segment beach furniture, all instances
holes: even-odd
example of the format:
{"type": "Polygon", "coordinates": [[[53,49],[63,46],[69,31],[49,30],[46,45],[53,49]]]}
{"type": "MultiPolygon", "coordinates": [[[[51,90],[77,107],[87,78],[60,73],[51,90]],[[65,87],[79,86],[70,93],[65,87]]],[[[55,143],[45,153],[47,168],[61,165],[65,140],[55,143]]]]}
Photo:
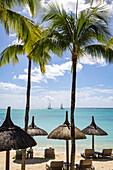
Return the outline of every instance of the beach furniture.
{"type": "Polygon", "coordinates": [[[46,164],[46,170],[64,170],[63,165],[64,162],[62,161],[52,161],[51,160],[50,165],[46,164]]]}
{"type": "Polygon", "coordinates": [[[22,150],[16,150],[16,158],[17,160],[22,159],[22,150]]]}
{"type": "Polygon", "coordinates": [[[92,135],[92,149],[94,149],[94,138],[95,134],[97,136],[103,136],[108,135],[106,132],[96,125],[94,118],[94,116],[92,116],[92,120],[91,124],[82,130],[83,133],[87,135],[92,135]]]}
{"type": "Polygon", "coordinates": [[[33,151],[32,147],[28,150],[27,151],[27,160],[30,156],[31,160],[33,157],[33,151]]]}
{"type": "Polygon", "coordinates": [[[103,149],[103,151],[98,153],[98,157],[111,157],[112,155],[112,149],[103,149]]]}
{"type": "Polygon", "coordinates": [[[92,160],[88,159],[84,159],[86,160],[80,160],[80,164],[76,164],[76,170],[95,170],[94,166],[92,164],[92,160]]]}
{"type": "Polygon", "coordinates": [[[88,158],[93,157],[95,156],[94,151],[93,149],[85,149],[85,153],[83,153],[80,155],[84,158],[88,158]]]}
{"type": "MultiPolygon", "coordinates": [[[[71,125],[68,120],[68,111],[66,111],[66,118],[63,124],[54,129],[48,136],[48,139],[54,139],[65,140],[66,142],[66,164],[69,165],[69,140],[73,139],[71,137],[71,125]]],[[[80,139],[86,139],[86,137],[82,131],[76,127],[75,128],[75,140],[80,139]]],[[[67,170],[69,169],[69,166],[67,166],[67,170]]]]}
{"type": "Polygon", "coordinates": [[[24,149],[29,147],[34,146],[37,144],[33,138],[18,126],[14,125],[14,124],[11,119],[10,114],[11,107],[8,107],[7,110],[7,114],[5,119],[3,123],[0,127],[0,151],[6,151],[6,170],[9,170],[10,168],[10,150],[14,149],[15,150],[20,149],[24,149]]]}
{"type": "Polygon", "coordinates": [[[45,149],[45,158],[48,158],[55,159],[55,153],[54,148],[50,148],[52,147],[45,149]]]}

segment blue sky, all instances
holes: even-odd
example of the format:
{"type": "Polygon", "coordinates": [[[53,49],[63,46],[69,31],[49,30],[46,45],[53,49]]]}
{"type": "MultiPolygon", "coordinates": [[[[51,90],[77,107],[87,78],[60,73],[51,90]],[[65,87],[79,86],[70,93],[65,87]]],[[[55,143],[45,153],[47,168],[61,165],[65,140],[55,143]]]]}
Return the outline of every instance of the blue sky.
{"type": "MultiPolygon", "coordinates": [[[[60,104],[63,103],[65,108],[70,107],[71,81],[72,77],[71,70],[71,55],[68,51],[63,54],[62,59],[51,53],[52,59],[46,67],[46,74],[44,75],[41,74],[38,66],[32,64],[32,78],[31,101],[31,108],[47,108],[49,101],[54,109],[60,107],[60,104]]],[[[78,62],[77,71],[77,95],[76,102],[77,100],[76,107],[113,107],[113,80],[112,76],[113,70],[113,64],[107,64],[103,59],[95,61],[89,56],[83,58],[78,62]]],[[[9,64],[0,68],[0,108],[6,108],[10,105],[13,108],[25,108],[26,98],[26,89],[27,69],[28,61],[25,56],[19,56],[20,62],[14,66],[11,64],[9,64]]],[[[17,43],[15,34],[11,32],[9,36],[6,34],[2,25],[0,25],[0,52],[9,45],[17,43]]],[[[66,0],[64,2],[61,0],[59,2],[64,3],[64,7],[71,10],[76,9],[74,4],[75,0],[70,0],[72,1],[66,0]]],[[[29,16],[28,6],[24,7],[26,8],[20,10],[21,14],[29,16]]],[[[80,9],[87,8],[83,0],[81,0],[79,5],[80,9]]],[[[109,6],[110,9],[113,9],[113,5],[112,0],[109,6]]],[[[113,28],[112,21],[109,27],[113,28]]]]}

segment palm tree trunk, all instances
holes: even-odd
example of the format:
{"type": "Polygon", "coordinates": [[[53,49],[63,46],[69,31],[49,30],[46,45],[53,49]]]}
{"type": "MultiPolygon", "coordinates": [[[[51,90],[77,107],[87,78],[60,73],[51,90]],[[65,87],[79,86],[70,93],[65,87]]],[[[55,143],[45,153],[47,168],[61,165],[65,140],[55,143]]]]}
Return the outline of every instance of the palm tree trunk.
{"type": "Polygon", "coordinates": [[[70,169],[72,170],[74,169],[75,159],[75,153],[76,149],[75,142],[75,130],[74,115],[75,105],[75,101],[76,95],[75,97],[76,93],[76,68],[77,58],[75,52],[73,52],[72,57],[72,67],[73,71],[72,78],[72,84],[71,99],[71,138],[72,136],[71,143],[71,165],[70,169]]]}
{"type": "MultiPolygon", "coordinates": [[[[30,102],[30,96],[31,82],[31,61],[29,58],[28,71],[28,76],[27,89],[26,98],[27,96],[26,101],[26,105],[25,120],[25,130],[27,133],[28,125],[29,116],[30,102]]],[[[23,149],[22,154],[22,163],[21,170],[25,170],[26,156],[26,149],[23,149]]]]}

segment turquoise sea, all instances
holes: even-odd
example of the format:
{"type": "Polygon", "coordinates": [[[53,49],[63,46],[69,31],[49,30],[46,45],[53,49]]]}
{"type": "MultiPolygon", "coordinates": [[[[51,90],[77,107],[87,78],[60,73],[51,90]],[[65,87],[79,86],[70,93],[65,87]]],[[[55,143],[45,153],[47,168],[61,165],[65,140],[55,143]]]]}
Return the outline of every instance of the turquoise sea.
{"type": "MultiPolygon", "coordinates": [[[[75,125],[81,130],[87,126],[91,123],[92,116],[94,116],[96,124],[101,128],[108,133],[108,136],[95,136],[95,150],[101,150],[104,148],[113,148],[113,109],[91,108],[87,108],[83,109],[77,108],[75,112],[75,125]]],[[[31,121],[33,115],[35,118],[35,124],[39,127],[45,130],[49,133],[54,129],[60,125],[64,123],[66,110],[67,111],[68,111],[69,122],[70,120],[70,110],[68,109],[30,109],[29,122],[30,125],[31,121]]],[[[41,150],[50,146],[54,148],[58,151],[65,151],[65,141],[63,140],[57,140],[49,139],[48,140],[46,136],[38,136],[34,137],[37,142],[37,146],[36,149],[41,150]]],[[[21,109],[12,109],[11,112],[11,118],[15,125],[19,125],[22,129],[24,126],[24,120],[25,110],[21,109]]],[[[77,140],[76,142],[77,148],[77,152],[83,152],[85,148],[91,148],[91,139],[92,139],[90,135],[87,135],[87,139],[83,140],[77,140]]],[[[2,124],[5,118],[6,114],[6,109],[0,109],[0,125],[2,124]]]]}

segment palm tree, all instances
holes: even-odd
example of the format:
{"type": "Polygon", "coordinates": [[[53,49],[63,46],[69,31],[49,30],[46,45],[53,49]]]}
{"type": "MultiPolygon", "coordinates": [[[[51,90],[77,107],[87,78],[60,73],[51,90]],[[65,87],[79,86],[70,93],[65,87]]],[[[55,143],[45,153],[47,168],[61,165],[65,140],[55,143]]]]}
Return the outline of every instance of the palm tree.
{"type": "MultiPolygon", "coordinates": [[[[56,3],[52,3],[48,5],[46,12],[47,10],[45,17],[44,16],[43,21],[49,21],[50,25],[58,40],[62,41],[63,47],[64,49],[64,47],[70,50],[72,59],[72,79],[71,100],[71,134],[72,138],[71,143],[71,170],[75,169],[74,168],[75,154],[75,134],[74,130],[75,122],[74,113],[76,101],[76,69],[77,63],[80,57],[84,56],[86,54],[91,54],[91,56],[95,58],[98,57],[102,57],[102,56],[108,59],[113,52],[109,47],[106,51],[105,46],[110,35],[107,25],[106,13],[107,13],[106,9],[102,6],[91,7],[78,13],[78,11],[76,11],[76,14],[69,12],[67,13],[63,6],[61,7],[56,3]]],[[[78,6],[75,9],[78,10],[78,6]]]]}
{"type": "MultiPolygon", "coordinates": [[[[32,61],[37,64],[37,62],[40,66],[41,71],[44,75],[45,71],[45,66],[51,58],[48,52],[51,50],[52,51],[58,55],[62,54],[60,48],[61,45],[57,45],[60,43],[54,38],[56,37],[52,37],[52,33],[51,30],[47,29],[45,30],[40,28],[40,37],[38,36],[36,37],[37,34],[30,39],[32,40],[30,40],[22,45],[13,45],[8,47],[3,51],[0,54],[0,66],[1,66],[5,65],[11,61],[14,64],[16,64],[19,60],[17,56],[20,55],[27,54],[28,61],[28,76],[27,85],[26,100],[25,119],[25,130],[27,133],[29,117],[30,103],[30,99],[31,81],[31,61],[32,61]],[[32,38],[34,37],[35,39],[32,38]]],[[[23,150],[22,159],[22,170],[26,169],[25,168],[25,162],[26,150],[23,150]]],[[[37,28],[39,33],[39,28],[36,26],[34,26],[37,33],[37,28]]]]}
{"type": "Polygon", "coordinates": [[[0,23],[2,23],[2,25],[3,25],[5,29],[7,34],[9,34],[9,31],[12,30],[16,33],[17,37],[20,38],[20,37],[25,40],[26,42],[30,35],[30,33],[29,35],[31,28],[32,30],[32,24],[34,24],[35,23],[31,20],[27,18],[22,15],[21,15],[13,10],[15,6],[19,6],[18,7],[25,5],[24,6],[27,4],[29,6],[31,14],[32,14],[33,17],[39,4],[37,0],[1,0],[0,5],[0,23]]]}
{"type": "MultiPolygon", "coordinates": [[[[24,46],[20,45],[15,45],[11,46],[5,49],[1,54],[0,62],[0,66],[4,66],[3,65],[8,63],[9,61],[10,63],[10,59],[14,64],[17,61],[19,61],[17,55],[24,54],[25,52],[24,46]]],[[[33,60],[32,55],[32,53],[27,56],[29,62],[28,63],[28,77],[27,84],[26,101],[25,118],[25,130],[27,133],[28,125],[29,118],[30,102],[30,98],[31,82],[31,60],[33,60]]],[[[42,53],[43,57],[42,55],[42,60],[40,60],[40,55],[37,60],[37,62],[39,59],[39,63],[41,68],[42,73],[45,73],[45,64],[47,64],[47,63],[50,58],[49,54],[47,54],[45,58],[44,53],[46,53],[46,51],[45,51],[42,53]],[[43,59],[44,56],[44,61],[43,59]]],[[[24,149],[22,155],[22,167],[21,165],[22,170],[26,169],[25,168],[26,151],[26,149],[24,149]]],[[[36,62],[36,59],[34,59],[35,60],[36,62]]]]}
{"type": "MultiPolygon", "coordinates": [[[[40,37],[40,32],[38,28],[34,28],[34,22],[31,20],[21,15],[13,10],[15,6],[26,5],[26,3],[29,7],[32,15],[33,17],[39,4],[37,0],[2,0],[0,4],[0,22],[3,24],[7,34],[9,34],[9,31],[12,30],[15,32],[18,39],[19,40],[21,39],[26,45],[27,47],[30,43],[31,44],[35,43],[34,39],[35,40],[40,37]]],[[[24,153],[22,157],[22,169],[24,170],[25,168],[25,151],[22,153],[24,153]]],[[[26,115],[29,111],[29,108],[28,110],[29,105],[27,104],[29,101],[27,97],[26,106],[26,115]]],[[[14,62],[15,64],[18,60],[17,56],[14,56],[16,57],[12,59],[13,64],[14,62]]],[[[3,60],[4,64],[6,64],[8,60],[9,57],[6,58],[8,59],[3,60]]],[[[27,121],[27,116],[25,116],[25,122],[27,121]]],[[[25,127],[29,126],[25,123],[25,127]]],[[[20,50],[18,46],[18,48],[20,54],[20,50]]],[[[29,94],[29,91],[27,91],[27,94],[29,94]]],[[[14,48],[15,50],[17,49],[15,48],[14,48]]],[[[26,129],[28,128],[24,128],[26,129]]],[[[13,54],[13,51],[12,52],[13,54]]],[[[29,89],[29,86],[28,87],[29,89]]]]}

